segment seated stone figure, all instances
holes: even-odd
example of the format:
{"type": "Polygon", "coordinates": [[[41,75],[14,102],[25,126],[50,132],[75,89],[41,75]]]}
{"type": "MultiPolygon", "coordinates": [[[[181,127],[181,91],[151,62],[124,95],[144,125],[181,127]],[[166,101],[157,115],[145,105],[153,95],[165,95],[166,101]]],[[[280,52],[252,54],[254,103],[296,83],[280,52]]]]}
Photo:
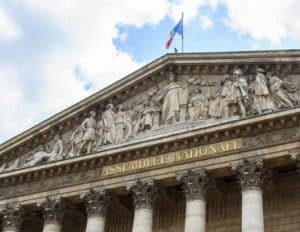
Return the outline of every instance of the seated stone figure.
{"type": "Polygon", "coordinates": [[[63,153],[64,149],[64,145],[62,140],[59,135],[55,135],[54,138],[54,143],[52,149],[52,151],[50,152],[45,151],[44,146],[40,145],[37,149],[30,157],[25,160],[25,165],[24,163],[23,167],[27,167],[42,163],[49,162],[57,160],[64,158],[64,154],[63,153]]]}
{"type": "Polygon", "coordinates": [[[39,164],[50,161],[51,159],[51,153],[46,152],[43,146],[41,144],[36,151],[28,158],[26,159],[23,167],[29,167],[34,165],[39,164]]]}

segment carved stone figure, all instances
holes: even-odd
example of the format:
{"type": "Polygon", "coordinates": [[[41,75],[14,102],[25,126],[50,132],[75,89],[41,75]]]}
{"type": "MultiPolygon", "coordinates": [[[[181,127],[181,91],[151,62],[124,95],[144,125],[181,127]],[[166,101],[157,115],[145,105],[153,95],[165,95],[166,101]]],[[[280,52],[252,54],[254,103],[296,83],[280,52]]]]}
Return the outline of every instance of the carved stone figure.
{"type": "Polygon", "coordinates": [[[54,136],[54,144],[51,152],[50,155],[54,157],[52,157],[51,156],[52,160],[57,160],[63,158],[64,154],[64,145],[63,141],[58,134],[54,136]]]}
{"type": "Polygon", "coordinates": [[[7,171],[9,171],[19,168],[20,163],[20,159],[18,158],[16,159],[12,162],[10,163],[4,163],[1,167],[0,172],[7,171]],[[3,168],[5,169],[2,169],[3,168]]]}
{"type": "Polygon", "coordinates": [[[153,111],[153,107],[150,106],[150,104],[149,100],[145,100],[142,104],[142,106],[138,113],[138,115],[136,121],[135,121],[132,135],[135,136],[138,132],[142,131],[149,130],[152,128],[153,124],[153,115],[152,117],[153,111]]]}
{"type": "Polygon", "coordinates": [[[114,107],[113,104],[108,104],[106,108],[106,111],[103,113],[102,122],[104,128],[103,137],[103,143],[104,145],[109,144],[111,144],[115,142],[116,132],[116,116],[114,111],[113,110],[114,107]]]}
{"type": "Polygon", "coordinates": [[[118,143],[123,141],[125,137],[126,121],[126,115],[125,113],[122,105],[119,105],[118,108],[118,112],[116,114],[116,134],[115,143],[118,143]]]}
{"type": "Polygon", "coordinates": [[[71,150],[69,154],[72,157],[79,155],[79,148],[82,141],[83,135],[83,128],[79,125],[78,125],[73,132],[69,140],[71,144],[71,150]]]}
{"type": "MultiPolygon", "coordinates": [[[[235,69],[233,73],[233,86],[232,93],[230,101],[230,105],[232,104],[238,108],[241,116],[244,117],[246,116],[246,105],[247,105],[249,101],[248,90],[248,84],[246,80],[243,76],[243,73],[241,69],[235,69]]],[[[236,112],[232,112],[235,114],[236,114],[236,112]]]]}
{"type": "Polygon", "coordinates": [[[46,152],[43,146],[41,144],[34,153],[28,158],[25,161],[24,167],[28,167],[39,164],[47,162],[54,160],[53,156],[51,156],[51,153],[46,152]]]}
{"type": "Polygon", "coordinates": [[[96,132],[97,138],[97,146],[99,147],[103,145],[104,133],[104,128],[102,119],[98,121],[97,124],[96,132]]]}
{"type": "Polygon", "coordinates": [[[221,85],[217,90],[211,102],[210,101],[209,111],[209,115],[214,118],[228,117],[229,115],[229,105],[230,105],[233,92],[233,83],[232,78],[230,75],[226,74],[225,76],[224,74],[224,79],[221,83],[221,85]]]}
{"type": "Polygon", "coordinates": [[[285,88],[284,82],[281,78],[277,76],[277,73],[268,72],[267,74],[267,78],[269,79],[270,88],[271,96],[275,106],[277,109],[281,109],[285,108],[292,107],[298,104],[298,100],[296,96],[289,92],[288,89],[285,88]]]}
{"type": "Polygon", "coordinates": [[[96,139],[96,130],[97,124],[95,120],[96,113],[93,111],[89,111],[90,117],[87,118],[82,122],[81,127],[83,131],[83,136],[80,144],[78,153],[79,153],[80,155],[83,150],[85,146],[86,148],[86,154],[88,154],[91,152],[96,139]]]}
{"type": "Polygon", "coordinates": [[[175,74],[172,72],[170,72],[169,77],[169,84],[166,85],[162,90],[162,119],[162,124],[166,124],[164,125],[175,123],[179,120],[180,105],[179,102],[179,93],[182,88],[175,80],[175,74]]]}
{"type": "Polygon", "coordinates": [[[190,119],[192,120],[196,120],[201,119],[204,117],[205,105],[205,95],[203,95],[201,89],[197,88],[192,91],[190,95],[190,99],[188,107],[188,111],[190,119]]]}
{"type": "Polygon", "coordinates": [[[260,68],[257,68],[256,72],[256,76],[254,81],[253,84],[250,89],[252,90],[253,94],[253,107],[255,111],[259,114],[263,113],[270,112],[274,109],[274,106],[270,98],[270,93],[268,87],[267,79],[264,73],[264,70],[260,68]]]}
{"type": "Polygon", "coordinates": [[[153,124],[153,120],[152,116],[153,110],[151,106],[150,107],[150,102],[147,100],[144,101],[143,116],[143,130],[149,130],[151,129],[153,124]]]}
{"type": "Polygon", "coordinates": [[[149,98],[150,106],[151,107],[153,111],[152,116],[152,128],[156,128],[160,126],[160,122],[161,110],[162,107],[159,96],[159,89],[157,86],[150,91],[148,93],[149,98]]]}
{"type": "Polygon", "coordinates": [[[125,124],[124,139],[127,140],[130,136],[132,133],[134,125],[133,127],[132,115],[133,116],[131,113],[133,112],[128,112],[127,110],[125,111],[124,112],[125,120],[125,124]]]}

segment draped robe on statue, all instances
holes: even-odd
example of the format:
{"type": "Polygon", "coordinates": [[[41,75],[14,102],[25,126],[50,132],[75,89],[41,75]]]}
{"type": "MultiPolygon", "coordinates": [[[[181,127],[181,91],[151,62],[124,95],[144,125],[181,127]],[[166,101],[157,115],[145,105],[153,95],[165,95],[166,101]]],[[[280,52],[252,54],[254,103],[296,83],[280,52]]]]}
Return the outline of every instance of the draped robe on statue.
{"type": "Polygon", "coordinates": [[[172,119],[176,117],[177,114],[179,114],[179,93],[181,89],[181,86],[175,82],[172,82],[170,83],[164,87],[164,92],[163,90],[164,96],[163,95],[162,114],[162,123],[164,124],[168,124],[172,123],[172,119]]]}

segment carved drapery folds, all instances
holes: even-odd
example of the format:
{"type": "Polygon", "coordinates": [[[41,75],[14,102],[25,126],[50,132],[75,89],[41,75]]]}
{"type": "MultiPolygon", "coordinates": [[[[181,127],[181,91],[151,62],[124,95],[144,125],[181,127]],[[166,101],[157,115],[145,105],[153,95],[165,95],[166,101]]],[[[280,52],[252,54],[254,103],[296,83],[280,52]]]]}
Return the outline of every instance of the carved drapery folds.
{"type": "Polygon", "coordinates": [[[206,169],[198,169],[196,170],[192,170],[184,171],[180,173],[178,173],[177,178],[178,183],[180,184],[185,194],[187,199],[201,199],[205,200],[206,199],[208,180],[207,174],[205,170],[206,169]]]}
{"type": "Polygon", "coordinates": [[[10,230],[8,229],[19,231],[24,218],[24,214],[25,214],[24,210],[20,204],[15,204],[17,205],[8,205],[6,208],[2,213],[2,229],[5,230],[10,230]]]}
{"type": "Polygon", "coordinates": [[[88,192],[81,195],[81,198],[84,199],[85,204],[86,208],[86,211],[88,215],[105,215],[109,206],[110,206],[112,202],[112,198],[109,196],[108,195],[106,190],[102,188],[93,188],[95,189],[90,189],[88,192]]]}
{"type": "Polygon", "coordinates": [[[138,180],[134,182],[127,183],[127,189],[132,195],[135,208],[152,208],[155,200],[157,198],[158,192],[158,187],[156,183],[153,179],[148,179],[144,180],[138,180]]]}
{"type": "Polygon", "coordinates": [[[62,221],[64,214],[65,204],[64,200],[60,197],[48,197],[43,201],[38,203],[38,207],[41,207],[43,210],[43,214],[44,222],[45,224],[50,223],[56,223],[60,224],[62,221]]]}
{"type": "Polygon", "coordinates": [[[26,154],[24,158],[17,159],[0,165],[0,172],[31,166],[90,153],[97,151],[103,146],[126,142],[149,130],[175,123],[187,121],[203,121],[207,119],[215,120],[233,117],[243,117],[261,114],[289,108],[299,105],[299,88],[284,75],[274,70],[266,70],[259,68],[246,74],[238,67],[218,80],[211,80],[203,76],[189,78],[179,75],[175,72],[177,68],[173,67],[163,74],[169,79],[152,87],[142,96],[134,98],[116,105],[108,103],[99,114],[98,110],[87,112],[85,118],[82,118],[72,130],[60,136],[56,135],[51,143],[52,149],[48,149],[49,144],[40,145],[34,150],[26,154]]]}
{"type": "Polygon", "coordinates": [[[242,164],[235,167],[238,180],[239,183],[241,187],[242,191],[251,188],[262,188],[263,185],[265,180],[270,174],[270,170],[266,168],[261,158],[257,158],[253,159],[245,159],[242,164]]]}

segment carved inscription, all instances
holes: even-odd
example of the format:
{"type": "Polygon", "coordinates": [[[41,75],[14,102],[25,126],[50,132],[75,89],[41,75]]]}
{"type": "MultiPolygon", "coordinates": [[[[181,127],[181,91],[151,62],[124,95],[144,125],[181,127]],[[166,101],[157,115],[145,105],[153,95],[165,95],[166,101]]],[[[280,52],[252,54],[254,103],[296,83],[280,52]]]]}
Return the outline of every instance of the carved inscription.
{"type": "Polygon", "coordinates": [[[194,159],[200,157],[216,154],[224,152],[236,150],[242,148],[242,139],[234,139],[236,140],[232,140],[203,146],[190,149],[188,149],[181,151],[175,153],[175,162],[180,162],[186,160],[194,159]]]}
{"type": "Polygon", "coordinates": [[[165,154],[147,158],[140,159],[113,165],[103,167],[102,172],[102,176],[106,177],[107,176],[123,174],[146,169],[156,167],[167,165],[174,163],[187,161],[188,160],[192,160],[203,157],[220,153],[237,150],[242,148],[242,138],[222,142],[213,144],[205,145],[198,147],[170,153],[165,154]]]}
{"type": "Polygon", "coordinates": [[[161,155],[157,156],[148,158],[140,159],[133,161],[126,162],[119,164],[107,166],[103,167],[102,174],[102,176],[106,176],[115,175],[132,171],[141,170],[152,167],[157,166],[159,166],[167,163],[167,160],[168,156],[166,155],[161,155]]]}

